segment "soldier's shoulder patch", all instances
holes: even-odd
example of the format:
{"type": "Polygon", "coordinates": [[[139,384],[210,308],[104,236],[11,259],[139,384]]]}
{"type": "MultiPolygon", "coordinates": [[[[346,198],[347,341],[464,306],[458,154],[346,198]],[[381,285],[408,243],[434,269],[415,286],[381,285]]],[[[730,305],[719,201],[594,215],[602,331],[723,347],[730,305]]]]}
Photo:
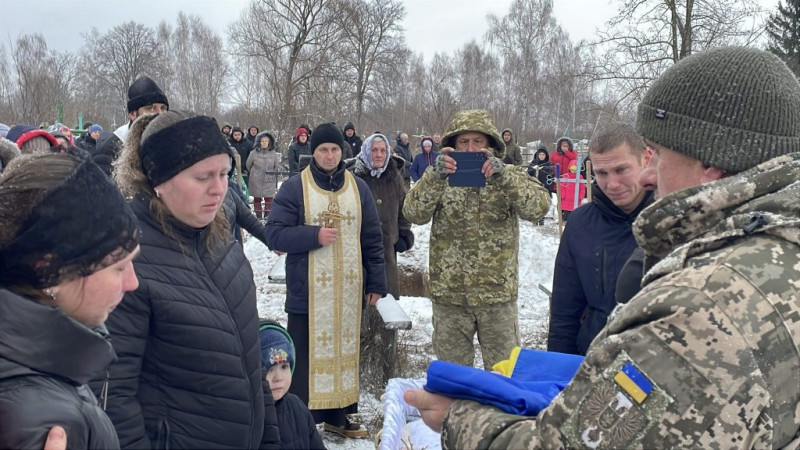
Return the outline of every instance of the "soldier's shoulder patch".
{"type": "Polygon", "coordinates": [[[570,441],[592,448],[628,448],[636,446],[646,434],[651,427],[658,423],[666,408],[674,401],[663,390],[644,373],[628,355],[622,352],[611,365],[603,369],[598,378],[591,386],[581,400],[576,412],[570,418],[562,430],[570,441]]]}

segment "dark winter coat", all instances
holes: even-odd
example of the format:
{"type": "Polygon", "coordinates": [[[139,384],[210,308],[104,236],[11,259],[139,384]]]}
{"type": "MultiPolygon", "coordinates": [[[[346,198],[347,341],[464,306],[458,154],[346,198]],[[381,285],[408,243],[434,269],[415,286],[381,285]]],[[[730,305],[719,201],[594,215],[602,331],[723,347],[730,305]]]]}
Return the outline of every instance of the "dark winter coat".
{"type": "Polygon", "coordinates": [[[544,148],[540,147],[535,154],[528,167],[528,175],[536,177],[550,192],[555,192],[555,175],[553,165],[550,161],[548,151],[544,148]],[[540,154],[544,154],[545,158],[541,160],[538,158],[540,154]]]}
{"type": "Polygon", "coordinates": [[[402,169],[402,174],[404,179],[410,181],[409,167],[413,160],[412,155],[410,148],[410,144],[402,145],[398,136],[396,140],[396,144],[393,149],[393,153],[398,156],[402,157],[407,163],[402,169]]]}
{"type": "Polygon", "coordinates": [[[80,140],[76,142],[76,146],[92,154],[95,152],[96,144],[97,146],[97,141],[87,132],[80,140]]]}
{"type": "Polygon", "coordinates": [[[260,132],[259,128],[255,125],[251,125],[245,130],[245,134],[244,139],[248,141],[250,144],[251,148],[255,148],[257,145],[257,138],[260,132]],[[256,136],[251,136],[249,131],[253,128],[255,128],[256,132],[256,136]]]}
{"type": "Polygon", "coordinates": [[[119,360],[109,368],[108,413],[115,425],[122,448],[258,448],[263,438],[278,441],[276,423],[266,424],[273,435],[265,432],[265,397],[262,388],[262,371],[255,288],[252,271],[240,245],[231,239],[209,251],[204,241],[206,229],[195,229],[169,218],[172,229],[168,236],[150,212],[147,201],[138,199],[132,204],[142,230],[141,251],[133,263],[140,283],[136,291],[127,293],[121,304],[110,315],[107,322],[119,360]]]}
{"type": "Polygon", "coordinates": [[[275,406],[281,440],[280,449],[285,450],[324,450],[325,446],[317,429],[312,415],[308,408],[299,397],[290,393],[286,393],[283,398],[275,402],[275,406]]]}
{"type": "Polygon", "coordinates": [[[355,132],[354,125],[350,122],[346,122],[344,126],[342,132],[346,143],[349,147],[349,149],[343,149],[350,153],[343,153],[343,159],[347,158],[351,158],[356,156],[360,153],[363,141],[355,132]],[[354,132],[353,136],[349,137],[344,133],[349,129],[352,129],[354,132]]]}
{"type": "Polygon", "coordinates": [[[287,158],[289,161],[289,169],[292,174],[299,172],[299,162],[300,156],[306,155],[311,156],[311,152],[310,145],[308,141],[304,144],[300,144],[299,141],[294,141],[289,147],[287,154],[287,158]]]}
{"type": "Polygon", "coordinates": [[[597,186],[592,185],[592,202],[575,210],[570,216],[562,236],[555,263],[548,342],[548,351],[584,355],[590,343],[605,325],[609,314],[616,305],[615,295],[617,278],[623,266],[637,245],[633,235],[631,226],[641,210],[652,202],[654,196],[650,191],[632,213],[626,214],[616,206],[597,186]]]}
{"type": "MultiPolygon", "coordinates": [[[[265,228],[242,198],[233,191],[230,188],[223,203],[223,210],[225,215],[232,227],[237,226],[245,229],[255,238],[266,244],[264,232],[265,228]]],[[[235,230],[233,233],[237,240],[241,243],[241,236],[236,236],[235,230]]]]}
{"type": "Polygon", "coordinates": [[[438,153],[432,147],[431,152],[427,153],[423,150],[418,154],[414,158],[409,171],[410,176],[413,181],[418,181],[422,176],[428,166],[435,165],[436,158],[438,157],[438,153]]]}
{"type": "Polygon", "coordinates": [[[275,150],[275,140],[273,135],[267,132],[261,132],[256,139],[256,145],[251,152],[245,164],[249,177],[248,187],[251,196],[258,198],[270,198],[274,197],[277,191],[278,175],[266,173],[280,170],[280,156],[275,150]],[[262,136],[267,136],[270,141],[270,145],[265,149],[260,148],[260,140],[262,136]]]}
{"type": "MultiPolygon", "coordinates": [[[[232,128],[231,136],[228,140],[230,146],[234,148],[240,156],[240,160],[242,164],[245,164],[248,158],[253,145],[252,143],[243,137],[241,140],[237,141],[233,139],[233,132],[238,131],[244,133],[239,127],[232,128]]],[[[247,173],[243,168],[243,175],[247,173]]]]}
{"type": "Polygon", "coordinates": [[[402,177],[401,171],[406,162],[400,157],[390,157],[388,166],[379,178],[373,178],[367,165],[359,158],[350,169],[354,175],[364,180],[375,200],[381,224],[388,290],[395,298],[399,298],[399,289],[398,272],[396,252],[402,252],[412,248],[414,241],[414,236],[411,230],[411,224],[405,218],[402,213],[406,190],[402,177]]]}
{"type": "MultiPolygon", "coordinates": [[[[308,252],[323,247],[318,241],[319,226],[305,224],[302,178],[294,175],[284,182],[273,201],[266,228],[267,244],[270,249],[287,253],[286,266],[286,276],[287,294],[285,312],[293,314],[308,314],[308,252]]],[[[363,180],[355,176],[361,202],[362,221],[360,237],[364,286],[364,293],[377,293],[383,295],[387,293],[384,255],[380,220],[375,202],[369,188],[363,180]]],[[[313,161],[308,167],[318,188],[328,191],[337,191],[343,187],[345,179],[345,167],[343,161],[332,174],[324,173],[313,161]]]]}
{"type": "Polygon", "coordinates": [[[644,268],[645,256],[644,251],[641,247],[637,247],[632,253],[623,266],[618,277],[616,285],[615,299],[618,304],[628,303],[642,288],[642,282],[644,274],[644,268]]]}
{"type": "Polygon", "coordinates": [[[94,152],[90,152],[93,160],[109,177],[112,175],[113,168],[112,164],[117,158],[123,146],[122,142],[113,132],[102,132],[96,144],[94,152]]]}
{"type": "Polygon", "coordinates": [[[116,358],[112,347],[103,336],[68,317],[59,309],[42,305],[4,289],[0,289],[0,395],[0,448],[43,448],[49,430],[57,424],[65,428],[68,448],[81,449],[107,449],[120,448],[113,425],[86,384],[90,379],[104,377],[108,365],[116,358]]]}

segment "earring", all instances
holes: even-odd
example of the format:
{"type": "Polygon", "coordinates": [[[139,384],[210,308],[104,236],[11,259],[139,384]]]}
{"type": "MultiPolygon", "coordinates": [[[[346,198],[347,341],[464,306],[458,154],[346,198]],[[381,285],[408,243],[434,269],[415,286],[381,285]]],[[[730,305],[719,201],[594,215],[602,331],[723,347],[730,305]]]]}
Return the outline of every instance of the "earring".
{"type": "Polygon", "coordinates": [[[57,298],[57,296],[53,289],[52,289],[49,288],[44,290],[45,294],[47,294],[54,302],[57,298]]]}

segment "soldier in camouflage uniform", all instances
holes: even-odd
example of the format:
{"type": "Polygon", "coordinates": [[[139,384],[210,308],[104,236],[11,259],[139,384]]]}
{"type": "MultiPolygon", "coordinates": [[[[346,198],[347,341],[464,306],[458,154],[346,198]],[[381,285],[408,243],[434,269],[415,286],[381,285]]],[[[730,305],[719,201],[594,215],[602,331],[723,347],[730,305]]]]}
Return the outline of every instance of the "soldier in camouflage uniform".
{"type": "Polygon", "coordinates": [[[423,224],[433,220],[430,239],[429,272],[433,311],[433,345],[437,358],[469,366],[474,364],[473,338],[477,331],[485,368],[505,359],[519,340],[517,323],[518,257],[518,218],[537,222],[550,208],[550,195],[537,179],[528,176],[524,168],[503,164],[504,145],[486,110],[458,111],[442,141],[442,152],[434,165],[429,167],[406,196],[403,213],[411,223],[423,224]],[[447,154],[454,151],[485,152],[488,158],[482,170],[487,182],[484,188],[450,187],[446,178],[455,171],[455,160],[447,154]]]}
{"type": "Polygon", "coordinates": [[[637,129],[659,156],[657,174],[660,199],[640,214],[633,230],[646,255],[644,287],[628,304],[618,307],[592,345],[574,379],[552,403],[535,418],[509,415],[487,406],[414,391],[406,393],[407,401],[419,406],[431,427],[444,426],[442,440],[445,448],[745,448],[796,447],[800,442],[800,352],[800,112],[800,84],[778,57],[758,50],[731,47],[710,50],[685,58],[667,71],[653,85],[638,108],[637,129]]]}

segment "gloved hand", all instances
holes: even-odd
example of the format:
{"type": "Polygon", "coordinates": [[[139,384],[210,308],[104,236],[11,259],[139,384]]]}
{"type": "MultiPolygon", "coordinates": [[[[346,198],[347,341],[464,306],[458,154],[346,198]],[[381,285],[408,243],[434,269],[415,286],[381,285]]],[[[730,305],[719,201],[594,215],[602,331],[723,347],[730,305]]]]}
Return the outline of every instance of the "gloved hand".
{"type": "Polygon", "coordinates": [[[500,159],[494,156],[489,156],[488,160],[493,173],[491,177],[495,179],[500,177],[504,172],[506,168],[506,164],[500,159]]]}
{"type": "Polygon", "coordinates": [[[443,180],[449,176],[449,173],[445,172],[445,162],[443,158],[446,155],[440,154],[437,158],[435,162],[434,169],[439,178],[443,180]]]}
{"type": "Polygon", "coordinates": [[[399,238],[394,247],[395,251],[399,253],[405,252],[413,247],[415,238],[413,232],[409,229],[410,230],[401,229],[399,232],[399,238]]]}

